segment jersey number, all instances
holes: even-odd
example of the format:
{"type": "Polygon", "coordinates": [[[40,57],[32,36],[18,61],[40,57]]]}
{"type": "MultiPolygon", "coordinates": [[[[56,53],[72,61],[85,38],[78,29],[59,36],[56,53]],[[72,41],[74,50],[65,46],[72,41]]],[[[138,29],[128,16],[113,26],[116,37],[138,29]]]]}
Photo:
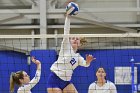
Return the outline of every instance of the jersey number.
{"type": "Polygon", "coordinates": [[[76,61],[73,57],[70,62],[72,65],[73,66],[76,62],[76,61]]]}

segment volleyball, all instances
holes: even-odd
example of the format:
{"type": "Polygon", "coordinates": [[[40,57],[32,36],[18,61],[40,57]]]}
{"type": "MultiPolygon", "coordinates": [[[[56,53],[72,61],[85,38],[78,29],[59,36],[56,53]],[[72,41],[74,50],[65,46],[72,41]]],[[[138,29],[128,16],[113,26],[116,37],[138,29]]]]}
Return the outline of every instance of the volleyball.
{"type": "Polygon", "coordinates": [[[79,10],[79,8],[78,4],[74,3],[75,2],[70,2],[66,7],[66,13],[69,15],[77,15],[79,10]]]}

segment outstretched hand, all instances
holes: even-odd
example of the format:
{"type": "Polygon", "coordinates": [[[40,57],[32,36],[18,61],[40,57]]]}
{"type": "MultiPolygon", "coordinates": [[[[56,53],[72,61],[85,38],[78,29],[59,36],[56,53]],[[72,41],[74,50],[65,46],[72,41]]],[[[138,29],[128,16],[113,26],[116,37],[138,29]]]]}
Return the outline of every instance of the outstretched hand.
{"type": "Polygon", "coordinates": [[[93,56],[89,54],[86,55],[86,60],[87,64],[89,64],[94,60],[95,60],[97,59],[93,56]]]}
{"type": "Polygon", "coordinates": [[[32,56],[31,58],[32,62],[38,65],[39,63],[40,65],[40,61],[38,60],[36,60],[36,58],[32,56]]]}

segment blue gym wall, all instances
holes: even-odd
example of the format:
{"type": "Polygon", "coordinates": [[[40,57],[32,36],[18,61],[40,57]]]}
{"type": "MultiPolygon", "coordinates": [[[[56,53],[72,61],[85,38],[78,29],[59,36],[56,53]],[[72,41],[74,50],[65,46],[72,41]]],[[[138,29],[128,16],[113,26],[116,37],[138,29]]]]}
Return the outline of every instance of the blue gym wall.
{"type": "MultiPolygon", "coordinates": [[[[95,56],[96,57],[96,61],[92,62],[89,68],[80,67],[76,69],[72,79],[75,83],[76,87],[79,91],[79,93],[87,93],[88,86],[94,81],[96,80],[96,76],[95,75],[97,68],[101,67],[105,68],[107,75],[107,79],[113,82],[115,81],[114,74],[114,70],[115,66],[121,66],[119,67],[124,66],[124,67],[127,66],[131,66],[130,60],[132,57],[133,56],[135,60],[135,62],[140,62],[140,50],[136,49],[122,49],[124,50],[119,49],[113,50],[109,49],[107,50],[83,50],[79,51],[82,56],[85,57],[85,54],[91,54],[95,56]],[[82,77],[77,78],[75,77],[80,76],[82,77]]],[[[132,93],[131,90],[131,86],[129,85],[117,85],[117,89],[118,93],[132,93]]],[[[140,83],[140,66],[139,64],[138,71],[138,83],[140,83]]]]}
{"type": "MultiPolygon", "coordinates": [[[[57,58],[56,59],[57,55],[57,54],[55,50],[33,50],[35,51],[31,51],[31,56],[35,56],[38,60],[40,60],[42,64],[41,77],[39,82],[34,88],[32,91],[32,93],[47,93],[47,81],[50,71],[50,66],[55,62],[57,58]]],[[[33,78],[35,76],[36,66],[35,64],[31,64],[30,69],[31,74],[30,72],[31,78],[33,78]]]]}
{"type": "Polygon", "coordinates": [[[21,70],[23,70],[27,72],[28,74],[29,72],[29,66],[27,64],[27,58],[26,60],[27,56],[23,53],[20,53],[12,51],[0,51],[0,93],[9,93],[9,81],[11,72],[15,72],[21,70]]]}
{"type": "MultiPolygon", "coordinates": [[[[136,49],[122,50],[116,49],[118,50],[81,50],[79,51],[82,56],[85,57],[85,54],[91,54],[95,56],[96,57],[96,61],[92,62],[90,66],[87,68],[83,67],[79,67],[76,69],[75,69],[72,80],[74,83],[79,93],[87,93],[88,89],[88,87],[92,82],[96,80],[95,73],[98,67],[104,67],[106,71],[107,75],[107,79],[113,82],[114,82],[114,67],[117,66],[129,66],[132,64],[129,62],[132,56],[134,57],[135,61],[136,62],[140,62],[140,50],[136,49]]],[[[11,72],[15,72],[19,70],[25,70],[31,77],[32,78],[34,77],[36,69],[36,65],[32,63],[31,65],[27,65],[27,56],[23,53],[16,52],[12,51],[0,51],[0,93],[9,93],[9,82],[10,74],[11,72]]],[[[42,65],[42,70],[40,82],[32,89],[32,93],[46,93],[46,88],[47,78],[50,72],[49,68],[57,58],[57,54],[55,50],[34,50],[32,51],[31,52],[31,57],[32,55],[34,56],[41,61],[42,65]]],[[[131,86],[129,85],[117,85],[117,87],[118,93],[131,93],[131,86]]],[[[140,83],[140,65],[138,68],[138,83],[140,83]]],[[[16,93],[16,89],[15,92],[16,93]]]]}

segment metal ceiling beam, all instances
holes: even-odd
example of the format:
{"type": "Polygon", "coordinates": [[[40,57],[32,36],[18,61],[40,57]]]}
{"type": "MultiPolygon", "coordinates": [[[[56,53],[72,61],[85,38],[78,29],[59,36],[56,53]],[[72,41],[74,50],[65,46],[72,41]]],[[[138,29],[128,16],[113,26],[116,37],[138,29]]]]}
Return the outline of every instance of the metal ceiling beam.
{"type": "Polygon", "coordinates": [[[17,6],[10,5],[6,6],[2,5],[0,5],[0,9],[31,9],[33,7],[30,5],[25,5],[27,6],[23,5],[15,5],[17,6]]]}
{"type": "Polygon", "coordinates": [[[29,53],[31,49],[30,50],[19,48],[9,46],[3,45],[1,43],[0,48],[0,50],[10,50],[20,52],[27,54],[29,54],[29,53]]]}
{"type": "Polygon", "coordinates": [[[2,24],[6,22],[7,22],[18,19],[25,17],[22,15],[18,15],[16,16],[7,18],[0,20],[0,24],[2,24]]]}
{"type": "Polygon", "coordinates": [[[40,27],[40,25],[15,25],[17,26],[13,25],[8,25],[10,26],[0,26],[0,29],[39,29],[40,27]]]}
{"type": "MultiPolygon", "coordinates": [[[[81,8],[79,12],[84,13],[88,12],[93,13],[91,12],[95,13],[98,12],[96,13],[100,12],[98,13],[102,12],[100,13],[107,12],[140,12],[140,8],[81,8]]],[[[9,9],[2,9],[1,8],[0,13],[30,13],[28,14],[35,13],[39,13],[39,9],[11,9],[13,10],[9,9]]],[[[48,13],[65,13],[66,10],[64,9],[48,9],[48,13]]]]}
{"type": "Polygon", "coordinates": [[[88,23],[89,23],[100,26],[113,29],[126,32],[136,33],[138,31],[133,29],[122,27],[116,26],[111,24],[99,21],[97,19],[93,19],[92,16],[90,16],[86,14],[80,13],[82,14],[79,14],[75,16],[72,17],[80,20],[85,21],[88,23]]]}
{"type": "MultiPolygon", "coordinates": [[[[3,25],[5,26],[0,26],[0,29],[38,29],[41,27],[38,25],[15,25],[17,26],[13,25],[3,25]]],[[[101,28],[101,26],[93,25],[86,24],[82,25],[75,25],[71,24],[71,28],[101,28]]],[[[124,27],[140,27],[140,24],[112,24],[114,25],[124,27]]],[[[47,28],[60,28],[60,29],[65,27],[63,26],[65,25],[48,25],[47,28]]]]}
{"type": "Polygon", "coordinates": [[[10,13],[19,14],[25,13],[26,14],[33,14],[38,13],[39,15],[39,9],[2,9],[1,8],[0,13],[7,14],[7,13],[10,14],[10,13]]]}
{"type": "MultiPolygon", "coordinates": [[[[56,14],[47,14],[47,19],[57,19],[64,18],[64,14],[58,14],[60,13],[56,14]]],[[[39,19],[40,17],[40,15],[38,14],[24,14],[24,18],[25,17],[29,19],[39,19]]]]}

